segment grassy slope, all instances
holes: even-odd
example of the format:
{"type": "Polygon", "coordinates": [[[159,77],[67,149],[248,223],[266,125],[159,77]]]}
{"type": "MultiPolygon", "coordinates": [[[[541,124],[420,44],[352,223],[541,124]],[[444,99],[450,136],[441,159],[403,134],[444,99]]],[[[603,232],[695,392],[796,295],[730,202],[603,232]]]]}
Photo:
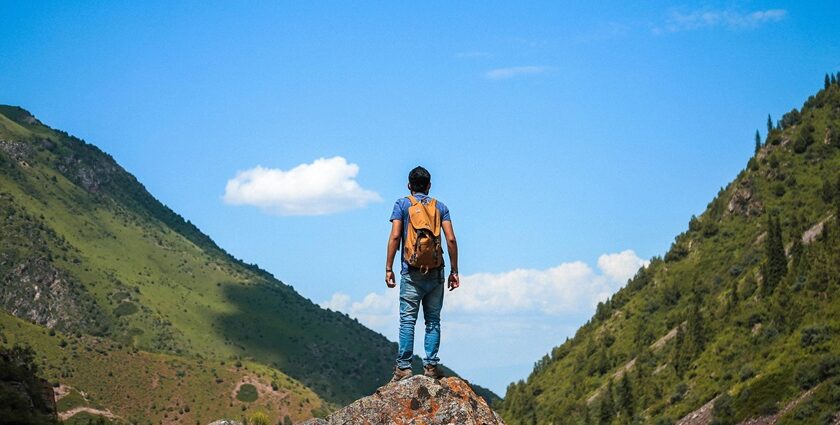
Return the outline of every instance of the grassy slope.
{"type": "Polygon", "coordinates": [[[275,422],[287,415],[296,420],[311,417],[311,411],[321,408],[322,401],[312,391],[278,371],[256,363],[247,362],[238,368],[235,363],[197,357],[190,357],[144,352],[101,338],[50,332],[45,328],[0,312],[0,340],[2,345],[27,344],[36,350],[41,375],[52,382],[60,383],[72,388],[69,394],[58,401],[59,412],[82,406],[109,410],[123,419],[116,421],[142,424],[163,423],[206,423],[222,417],[237,418],[245,414],[243,407],[248,411],[265,410],[275,422]],[[235,387],[246,378],[260,381],[267,387],[276,382],[278,389],[264,392],[254,403],[243,403],[235,400],[235,387]]]}
{"type": "Polygon", "coordinates": [[[808,412],[786,414],[780,423],[803,423],[835,413],[840,394],[835,375],[840,373],[840,339],[832,336],[840,330],[840,299],[835,293],[840,287],[840,226],[834,218],[840,187],[840,89],[837,83],[806,102],[801,119],[772,132],[767,143],[734,182],[726,187],[684,234],[679,235],[665,259],[656,258],[598,311],[594,317],[567,341],[538,362],[528,379],[509,386],[501,411],[509,424],[564,423],[671,423],[724,393],[716,411],[720,424],[772,413],[816,383],[828,379],[801,408],[808,412]],[[788,276],[777,288],[766,290],[762,283],[767,217],[770,212],[780,215],[784,242],[790,254],[788,276]],[[805,247],[801,256],[792,253],[793,243],[806,229],[826,219],[827,235],[805,247]],[[760,205],[755,214],[729,212],[729,202],[737,192],[752,194],[747,204],[760,205]],[[618,407],[622,404],[621,379],[626,366],[631,398],[629,402],[635,417],[618,407]],[[815,141],[802,152],[795,152],[796,140],[809,131],[815,141]],[[613,379],[612,408],[602,409],[609,381],[613,379]],[[681,337],[653,344],[683,323],[681,337]],[[823,185],[834,185],[834,199],[825,199],[823,185]],[[820,335],[809,340],[804,334],[820,335]]]}
{"type": "MultiPolygon", "coordinates": [[[[323,310],[262,270],[230,257],[196,228],[150,196],[136,180],[96,147],[35,122],[27,112],[15,107],[0,107],[0,139],[17,145],[0,151],[0,193],[0,206],[16,211],[16,219],[7,221],[6,228],[20,234],[18,240],[0,239],[0,252],[11,253],[18,260],[29,257],[45,256],[79,286],[80,309],[96,319],[95,324],[80,329],[76,321],[58,322],[57,328],[103,335],[123,344],[154,352],[225,359],[243,358],[276,368],[299,380],[332,403],[342,404],[368,394],[389,378],[394,346],[387,339],[339,313],[323,310]],[[42,243],[30,244],[32,233],[41,235],[42,243]]],[[[7,272],[0,263],[0,274],[7,272]]]]}

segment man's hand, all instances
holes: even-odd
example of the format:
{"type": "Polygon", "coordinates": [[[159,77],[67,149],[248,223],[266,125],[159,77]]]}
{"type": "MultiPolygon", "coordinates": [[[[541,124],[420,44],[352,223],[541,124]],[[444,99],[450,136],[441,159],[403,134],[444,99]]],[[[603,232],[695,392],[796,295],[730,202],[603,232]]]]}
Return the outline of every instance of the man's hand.
{"type": "Polygon", "coordinates": [[[386,271],[385,278],[386,287],[391,288],[397,287],[396,286],[395,276],[393,271],[386,271]]]}
{"type": "Polygon", "coordinates": [[[460,286],[460,282],[459,277],[457,273],[450,273],[448,280],[448,283],[449,291],[456,289],[460,286]]]}

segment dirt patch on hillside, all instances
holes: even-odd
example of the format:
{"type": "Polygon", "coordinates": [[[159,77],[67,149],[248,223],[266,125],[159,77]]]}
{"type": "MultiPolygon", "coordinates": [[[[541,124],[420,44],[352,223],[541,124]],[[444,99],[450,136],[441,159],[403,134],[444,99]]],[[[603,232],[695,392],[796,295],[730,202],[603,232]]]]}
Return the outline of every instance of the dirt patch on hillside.
{"type": "Polygon", "coordinates": [[[119,419],[120,417],[114,414],[107,409],[103,410],[89,407],[77,407],[72,409],[58,413],[59,418],[61,421],[65,421],[75,415],[83,412],[91,414],[105,417],[109,419],[119,419]]]}

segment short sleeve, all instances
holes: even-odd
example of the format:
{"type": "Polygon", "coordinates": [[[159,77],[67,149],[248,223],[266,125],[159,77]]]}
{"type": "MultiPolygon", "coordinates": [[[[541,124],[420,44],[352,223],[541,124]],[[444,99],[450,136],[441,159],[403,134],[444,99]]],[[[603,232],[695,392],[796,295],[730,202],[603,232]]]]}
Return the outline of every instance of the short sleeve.
{"type": "Polygon", "coordinates": [[[401,203],[399,198],[395,203],[390,217],[389,221],[398,220],[402,220],[403,215],[402,212],[402,208],[401,203]]]}
{"type": "Polygon", "coordinates": [[[441,221],[451,221],[450,214],[448,207],[444,204],[438,201],[438,206],[440,207],[441,217],[441,221]]]}

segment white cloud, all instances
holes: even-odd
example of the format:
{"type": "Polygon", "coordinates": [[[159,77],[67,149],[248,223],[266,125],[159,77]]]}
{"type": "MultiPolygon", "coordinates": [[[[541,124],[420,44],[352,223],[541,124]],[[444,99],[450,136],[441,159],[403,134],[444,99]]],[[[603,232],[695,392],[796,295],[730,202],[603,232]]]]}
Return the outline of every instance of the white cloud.
{"type": "MultiPolygon", "coordinates": [[[[517,269],[500,273],[479,273],[461,276],[461,288],[455,291],[447,292],[445,304],[448,311],[455,313],[566,315],[587,311],[619,289],[641,266],[646,266],[648,262],[638,257],[632,249],[617,253],[601,255],[598,260],[599,273],[582,261],[567,262],[548,269],[517,269]]],[[[352,302],[347,294],[335,293],[330,300],[322,302],[320,306],[347,313],[372,327],[397,317],[398,289],[387,290],[383,293],[370,293],[360,301],[352,302]]]]}
{"type": "Polygon", "coordinates": [[[397,320],[399,308],[399,289],[388,289],[383,293],[369,293],[360,301],[352,302],[350,296],[340,292],[334,293],[330,300],[320,303],[321,307],[345,313],[352,317],[356,318],[368,327],[386,334],[390,334],[389,330],[396,329],[397,320]]]}
{"type": "MultiPolygon", "coordinates": [[[[454,291],[445,293],[442,317],[442,334],[441,357],[446,364],[462,372],[469,370],[477,381],[501,393],[506,384],[527,374],[535,360],[568,337],[593,314],[597,302],[605,300],[622,286],[640,267],[648,264],[631,250],[601,255],[597,260],[597,270],[580,261],[566,262],[548,269],[517,269],[500,273],[479,273],[462,276],[461,287],[454,291]],[[517,347],[513,350],[500,350],[499,347],[517,347]]],[[[370,293],[355,301],[348,294],[336,293],[320,306],[346,313],[392,340],[397,340],[398,322],[399,288],[384,289],[380,292],[370,293]]],[[[418,318],[418,329],[415,333],[415,354],[423,355],[423,318],[418,318]]]]}
{"type": "Polygon", "coordinates": [[[546,66],[518,66],[516,67],[510,67],[493,69],[485,72],[484,77],[490,80],[499,80],[508,79],[521,76],[541,74],[548,72],[553,68],[546,66]]]}
{"type": "Polygon", "coordinates": [[[633,250],[626,250],[619,253],[601,255],[597,261],[598,266],[606,276],[616,282],[623,283],[635,275],[639,268],[648,266],[649,262],[638,257],[633,250]]]}
{"type": "Polygon", "coordinates": [[[687,13],[673,11],[663,26],[654,28],[654,33],[687,31],[705,28],[722,27],[729,29],[751,29],[767,23],[782,21],[787,15],[787,11],[783,9],[769,9],[750,12],[740,12],[729,10],[718,10],[694,11],[687,13]]]}
{"type": "Polygon", "coordinates": [[[519,269],[496,274],[484,273],[470,275],[462,277],[462,287],[459,291],[453,292],[449,299],[449,306],[453,309],[473,313],[505,313],[534,311],[547,314],[557,314],[590,306],[605,298],[610,292],[607,279],[593,271],[587,264],[578,261],[563,264],[546,270],[526,269],[519,269]]]}
{"type": "Polygon", "coordinates": [[[281,215],[319,215],[335,213],[345,210],[363,207],[372,202],[381,201],[381,197],[375,192],[362,188],[355,179],[359,171],[358,164],[348,163],[344,157],[337,156],[330,158],[320,158],[309,164],[301,164],[287,171],[259,166],[248,170],[238,172],[236,176],[227,182],[223,199],[225,203],[233,205],[248,205],[255,206],[267,213],[281,215]]]}

